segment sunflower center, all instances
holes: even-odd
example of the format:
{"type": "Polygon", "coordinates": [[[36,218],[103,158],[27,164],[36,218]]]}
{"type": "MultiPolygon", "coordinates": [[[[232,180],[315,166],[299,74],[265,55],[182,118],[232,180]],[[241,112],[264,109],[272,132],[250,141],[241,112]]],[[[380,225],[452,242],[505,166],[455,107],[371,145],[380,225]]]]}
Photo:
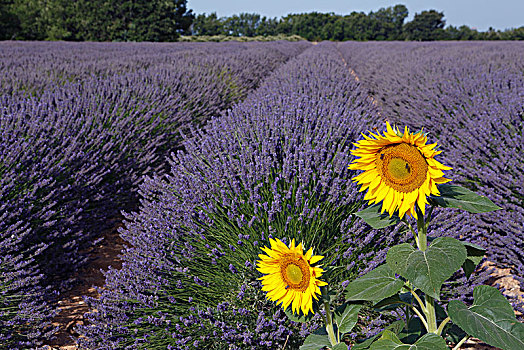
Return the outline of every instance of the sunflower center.
{"type": "Polygon", "coordinates": [[[411,175],[411,169],[410,165],[407,161],[402,158],[392,158],[389,162],[387,166],[388,166],[388,172],[392,177],[398,180],[403,180],[409,178],[411,175]]]}
{"type": "Polygon", "coordinates": [[[428,170],[428,165],[426,160],[417,147],[406,143],[401,143],[385,147],[381,150],[380,155],[377,159],[377,169],[385,183],[394,189],[401,192],[407,193],[420,188],[426,179],[428,170]]]}
{"type": "Polygon", "coordinates": [[[305,291],[309,287],[310,277],[310,267],[304,258],[295,256],[294,254],[287,254],[283,259],[280,265],[281,269],[281,275],[288,288],[299,291],[305,291]]]}
{"type": "Polygon", "coordinates": [[[286,274],[290,282],[294,284],[299,284],[302,280],[303,276],[302,271],[299,266],[298,266],[294,264],[289,264],[286,268],[286,274]]]}

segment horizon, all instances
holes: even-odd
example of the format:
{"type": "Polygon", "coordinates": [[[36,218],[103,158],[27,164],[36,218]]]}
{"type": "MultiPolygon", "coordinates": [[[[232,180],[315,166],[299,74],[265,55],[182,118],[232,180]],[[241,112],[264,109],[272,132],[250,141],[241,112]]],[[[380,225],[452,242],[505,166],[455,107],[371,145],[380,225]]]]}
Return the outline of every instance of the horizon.
{"type": "Polygon", "coordinates": [[[292,0],[284,2],[275,0],[255,1],[247,2],[235,0],[223,0],[219,2],[211,0],[188,0],[187,5],[188,9],[192,9],[195,14],[209,14],[215,12],[220,17],[227,17],[242,13],[256,13],[271,18],[280,18],[290,14],[311,13],[309,12],[332,13],[340,15],[347,15],[354,11],[367,13],[399,4],[405,5],[408,9],[409,15],[406,21],[411,21],[416,13],[433,9],[444,13],[444,18],[446,22],[446,27],[451,25],[457,27],[464,25],[479,31],[487,31],[491,27],[496,30],[501,30],[524,27],[524,17],[518,14],[524,13],[524,1],[512,0],[500,0],[496,2],[489,0],[463,0],[459,2],[455,0],[432,0],[422,4],[415,0],[398,1],[376,0],[353,0],[349,1],[337,0],[329,0],[321,2],[309,0],[292,0]]]}

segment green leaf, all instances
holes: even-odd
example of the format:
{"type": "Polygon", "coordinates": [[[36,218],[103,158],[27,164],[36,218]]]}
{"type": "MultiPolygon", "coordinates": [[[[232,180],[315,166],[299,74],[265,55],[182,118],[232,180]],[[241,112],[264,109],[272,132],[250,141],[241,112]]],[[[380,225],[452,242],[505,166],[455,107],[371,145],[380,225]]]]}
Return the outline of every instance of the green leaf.
{"type": "Polygon", "coordinates": [[[496,205],[488,198],[475,193],[466,188],[457,185],[443,184],[438,187],[441,196],[430,196],[428,200],[430,204],[446,208],[457,208],[465,210],[471,213],[483,213],[503,209],[496,205]]]}
{"type": "Polygon", "coordinates": [[[395,295],[385,298],[373,305],[373,308],[378,310],[392,310],[404,305],[407,303],[409,304],[410,302],[401,299],[400,295],[399,294],[395,294],[395,295]]]}
{"type": "Polygon", "coordinates": [[[398,320],[389,325],[386,329],[367,339],[361,342],[356,344],[351,347],[351,350],[365,350],[370,348],[370,347],[376,339],[382,335],[386,330],[392,331],[393,333],[397,334],[402,330],[404,326],[404,322],[402,320],[398,320]]]}
{"type": "Polygon", "coordinates": [[[293,313],[291,306],[284,311],[287,316],[291,321],[305,323],[310,321],[314,317],[314,313],[309,312],[308,315],[304,315],[302,311],[300,309],[298,314],[293,313]]]}
{"type": "Polygon", "coordinates": [[[467,335],[462,329],[452,322],[450,326],[449,322],[448,324],[445,328],[446,335],[446,339],[453,343],[458,343],[461,339],[467,335]]]}
{"type": "Polygon", "coordinates": [[[305,340],[303,344],[299,349],[302,350],[319,350],[324,348],[325,347],[331,347],[331,344],[327,335],[324,335],[310,334],[305,340]]]}
{"type": "Polygon", "coordinates": [[[412,344],[416,342],[416,340],[420,338],[422,334],[426,332],[425,326],[421,322],[420,318],[414,317],[409,320],[407,328],[405,327],[398,335],[402,342],[408,344],[412,344]]]}
{"type": "Polygon", "coordinates": [[[467,242],[462,242],[466,248],[467,252],[467,258],[462,267],[467,278],[469,278],[483,258],[484,258],[486,250],[483,248],[475,244],[467,242]]]}
{"type": "Polygon", "coordinates": [[[474,299],[474,304],[469,308],[461,302],[456,300],[451,301],[448,305],[448,313],[452,321],[470,335],[480,339],[490,345],[506,350],[519,350],[524,349],[524,324],[518,322],[511,306],[504,296],[495,288],[488,286],[476,286],[473,293],[474,299]]]}
{"type": "Polygon", "coordinates": [[[462,265],[466,259],[467,255],[466,247],[459,241],[449,237],[439,237],[433,241],[429,247],[424,251],[416,250],[410,245],[406,243],[392,247],[387,254],[386,261],[392,270],[410,281],[414,286],[435,299],[440,300],[440,291],[442,284],[456,272],[462,265]]]}
{"type": "Polygon", "coordinates": [[[395,333],[389,330],[384,330],[381,337],[380,336],[380,340],[390,340],[398,344],[402,344],[401,340],[398,337],[395,333]]]}
{"type": "Polygon", "coordinates": [[[343,305],[335,311],[335,320],[338,326],[339,331],[343,334],[351,331],[356,324],[358,320],[358,314],[362,306],[357,304],[347,304],[343,305]]]}
{"type": "Polygon", "coordinates": [[[402,243],[402,244],[391,247],[387,253],[386,260],[387,266],[389,266],[392,271],[404,277],[405,272],[408,266],[408,260],[411,255],[416,252],[416,249],[408,243],[402,243]]]}
{"type": "Polygon", "coordinates": [[[419,339],[412,345],[406,344],[399,344],[392,340],[388,339],[379,340],[373,344],[370,348],[370,350],[449,350],[444,339],[437,335],[432,333],[428,333],[423,336],[419,339]]]}
{"type": "Polygon", "coordinates": [[[356,300],[377,301],[395,294],[401,289],[404,283],[403,281],[395,277],[395,275],[388,265],[384,264],[355,280],[350,283],[346,288],[346,300],[356,300]]]}
{"type": "Polygon", "coordinates": [[[354,214],[361,218],[369,225],[375,229],[379,229],[387,227],[393,225],[397,224],[400,220],[399,216],[393,215],[391,218],[387,212],[381,213],[381,209],[382,205],[379,203],[368,207],[354,214]]]}
{"type": "Polygon", "coordinates": [[[338,344],[331,348],[331,350],[347,350],[348,348],[347,344],[343,343],[338,343],[338,344]]]}

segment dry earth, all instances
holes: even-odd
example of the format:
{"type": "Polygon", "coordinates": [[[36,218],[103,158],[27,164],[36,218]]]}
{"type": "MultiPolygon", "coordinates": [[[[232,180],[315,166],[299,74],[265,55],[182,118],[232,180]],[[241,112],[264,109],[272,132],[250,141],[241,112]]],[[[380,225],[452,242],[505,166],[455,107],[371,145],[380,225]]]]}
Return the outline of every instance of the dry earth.
{"type": "Polygon", "coordinates": [[[103,233],[103,240],[97,245],[87,252],[89,257],[89,261],[86,267],[78,272],[79,284],[74,288],[63,296],[62,300],[58,301],[60,312],[51,323],[59,328],[54,340],[50,342],[40,350],[77,350],[75,338],[80,335],[74,331],[75,326],[83,324],[83,315],[89,310],[83,299],[83,296],[98,297],[99,295],[94,286],[103,287],[105,280],[101,270],[107,271],[110,266],[117,269],[121,268],[121,263],[119,255],[124,246],[124,242],[120,237],[118,233],[118,228],[122,226],[122,217],[114,220],[113,228],[103,233]]]}

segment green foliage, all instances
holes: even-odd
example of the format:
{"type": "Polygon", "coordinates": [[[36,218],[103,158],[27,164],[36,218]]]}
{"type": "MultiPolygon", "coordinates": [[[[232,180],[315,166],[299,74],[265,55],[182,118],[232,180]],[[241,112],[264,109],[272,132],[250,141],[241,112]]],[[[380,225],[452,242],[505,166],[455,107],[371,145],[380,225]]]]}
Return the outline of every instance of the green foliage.
{"type": "Polygon", "coordinates": [[[370,350],[447,350],[448,348],[444,340],[439,336],[435,334],[430,333],[423,336],[419,339],[412,345],[407,344],[403,344],[394,334],[389,339],[387,338],[381,339],[374,343],[370,348],[370,350]]]}
{"type": "Polygon", "coordinates": [[[155,0],[151,1],[141,0],[117,0],[113,1],[99,0],[80,0],[76,1],[58,0],[13,0],[0,3],[0,18],[7,18],[0,26],[0,39],[39,40],[142,41],[176,41],[180,34],[187,34],[194,17],[191,11],[186,8],[187,0],[155,0]]]}
{"type": "Polygon", "coordinates": [[[350,283],[346,289],[346,300],[351,301],[362,300],[375,302],[391,296],[399,292],[403,285],[404,284],[402,280],[396,278],[394,272],[390,269],[388,265],[382,265],[350,283]]]}
{"type": "Polygon", "coordinates": [[[396,215],[390,216],[387,211],[381,214],[382,205],[379,203],[368,207],[354,214],[364,220],[366,223],[375,229],[379,229],[387,227],[393,225],[397,224],[401,219],[396,215]]]}
{"type": "MultiPolygon", "coordinates": [[[[427,231],[435,205],[445,207],[460,208],[474,213],[492,211],[500,209],[488,199],[459,186],[443,185],[439,187],[442,197],[432,197],[430,202],[432,206],[425,217],[417,207],[417,233],[407,219],[400,221],[411,230],[414,236],[417,248],[408,243],[393,246],[388,251],[385,264],[348,284],[345,297],[346,303],[339,307],[339,313],[348,314],[363,307],[368,302],[375,302],[373,308],[377,311],[404,315],[404,320],[393,324],[381,333],[363,342],[354,345],[351,349],[388,350],[443,350],[448,349],[445,339],[455,343],[455,350],[470,336],[475,336],[488,343],[506,350],[524,349],[524,325],[517,321],[511,305],[498,290],[487,286],[477,286],[474,291],[474,305],[469,308],[460,301],[451,301],[446,309],[439,304],[442,285],[461,267],[468,278],[484,257],[485,251],[482,247],[466,242],[462,242],[450,237],[441,237],[428,240],[427,231]]],[[[345,339],[339,333],[347,333],[354,325],[352,320],[346,328],[337,323],[336,338],[329,314],[329,300],[323,309],[326,309],[325,330],[329,336],[311,338],[307,345],[307,349],[321,349],[329,341],[333,347],[339,339],[345,339]]],[[[380,228],[399,222],[398,218],[388,220],[380,211],[380,205],[374,205],[356,214],[373,227],[380,228]]]]}
{"type": "Polygon", "coordinates": [[[427,41],[444,39],[444,29],[445,24],[444,15],[442,12],[438,12],[434,10],[427,11],[423,11],[415,15],[413,20],[404,26],[404,32],[407,40],[427,41]]]}
{"type": "Polygon", "coordinates": [[[443,184],[438,187],[441,196],[431,196],[429,199],[430,204],[446,208],[458,208],[473,213],[483,213],[503,209],[496,205],[489,199],[487,197],[481,196],[461,186],[448,184],[443,184]]]}
{"type": "Polygon", "coordinates": [[[60,0],[1,0],[0,5],[0,40],[12,39],[23,40],[124,41],[176,41],[180,35],[194,35],[199,37],[194,40],[183,39],[183,41],[228,41],[232,38],[256,38],[260,42],[262,37],[279,41],[278,36],[288,37],[293,36],[301,37],[311,41],[328,40],[342,41],[347,40],[367,41],[372,40],[524,40],[524,27],[499,31],[490,28],[487,32],[479,32],[464,25],[458,27],[450,26],[444,29],[444,14],[435,10],[423,11],[417,14],[411,22],[405,23],[408,13],[406,6],[400,4],[365,13],[360,11],[342,15],[316,12],[287,15],[281,18],[268,18],[255,13],[242,13],[219,18],[216,13],[194,15],[186,6],[188,0],[111,0],[78,0],[74,1],[60,0]]]}
{"type": "Polygon", "coordinates": [[[286,35],[280,34],[275,36],[266,36],[244,37],[238,37],[222,35],[212,35],[214,36],[204,35],[182,36],[177,41],[184,42],[225,42],[229,41],[250,42],[254,42],[277,41],[282,40],[294,42],[306,40],[298,35],[286,35]]]}
{"type": "Polygon", "coordinates": [[[193,31],[192,29],[193,36],[208,36],[225,35],[224,26],[223,21],[216,16],[218,15],[214,12],[206,16],[205,13],[197,15],[194,20],[193,25],[193,31]]]}
{"type": "Polygon", "coordinates": [[[467,242],[462,242],[467,250],[467,257],[462,267],[465,274],[468,279],[482,260],[485,254],[486,250],[483,248],[475,244],[467,242]]]}
{"type": "Polygon", "coordinates": [[[15,2],[11,0],[0,0],[0,40],[10,40],[15,38],[17,32],[20,28],[20,21],[18,17],[15,13],[13,3],[15,2]]]}
{"type": "Polygon", "coordinates": [[[206,14],[200,14],[195,18],[192,35],[213,37],[219,35],[243,38],[259,36],[268,37],[275,35],[296,35],[311,41],[330,40],[342,41],[349,40],[365,41],[372,40],[518,40],[524,40],[524,27],[507,30],[503,32],[491,30],[485,33],[480,33],[475,30],[463,25],[458,28],[450,26],[444,30],[443,13],[432,10],[416,14],[412,22],[405,23],[408,13],[406,6],[400,4],[367,13],[361,12],[354,12],[344,15],[314,12],[298,14],[289,14],[279,19],[262,17],[254,13],[243,13],[229,17],[218,17],[216,13],[206,14]]]}
{"type": "Polygon", "coordinates": [[[335,312],[335,321],[339,331],[342,333],[346,333],[350,332],[357,323],[358,319],[358,313],[363,305],[355,304],[345,304],[338,308],[335,312]]]}
{"type": "Polygon", "coordinates": [[[80,33],[84,40],[107,41],[176,41],[180,34],[186,33],[194,17],[191,11],[187,11],[186,0],[174,0],[166,1],[156,0],[152,1],[142,0],[120,0],[117,4],[103,0],[85,1],[82,6],[86,13],[91,14],[86,19],[84,31],[80,33]]]}
{"type": "Polygon", "coordinates": [[[504,296],[495,288],[487,286],[477,286],[474,290],[474,304],[469,308],[461,302],[454,300],[449,303],[448,308],[448,312],[452,321],[469,334],[478,338],[493,346],[506,350],[518,350],[524,348],[524,324],[518,322],[511,306],[504,296]]]}
{"type": "Polygon", "coordinates": [[[401,244],[393,247],[388,251],[386,260],[389,267],[394,271],[410,281],[414,286],[433,298],[439,300],[440,296],[440,290],[443,283],[449,278],[460,268],[466,259],[467,255],[466,249],[462,243],[454,238],[446,237],[442,237],[434,240],[430,246],[425,250],[417,250],[408,243],[401,244]]]}
{"type": "Polygon", "coordinates": [[[317,350],[322,349],[325,347],[331,347],[331,344],[329,339],[327,335],[310,334],[305,340],[302,346],[300,346],[300,350],[317,350]]]}

